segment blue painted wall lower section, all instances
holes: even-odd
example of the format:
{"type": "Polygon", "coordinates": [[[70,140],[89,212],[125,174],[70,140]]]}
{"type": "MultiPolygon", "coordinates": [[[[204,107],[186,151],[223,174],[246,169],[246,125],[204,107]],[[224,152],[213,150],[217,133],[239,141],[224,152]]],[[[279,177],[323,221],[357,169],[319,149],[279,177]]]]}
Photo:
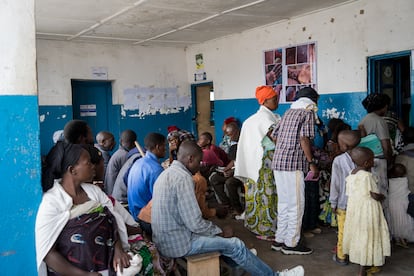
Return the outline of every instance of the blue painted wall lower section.
{"type": "MultiPolygon", "coordinates": [[[[321,95],[318,104],[318,114],[321,120],[326,124],[333,115],[336,115],[352,126],[353,130],[357,127],[358,123],[362,117],[366,115],[366,111],[363,107],[361,103],[366,96],[368,92],[354,92],[350,93],[328,94],[321,95]]],[[[214,104],[215,106],[216,138],[217,143],[219,143],[223,134],[221,126],[225,118],[232,116],[236,117],[241,123],[251,115],[255,113],[259,107],[257,99],[253,98],[251,99],[223,100],[216,100],[214,104]]],[[[280,104],[278,108],[275,112],[282,116],[290,106],[290,104],[280,104]]]]}
{"type": "MultiPolygon", "coordinates": [[[[191,109],[177,113],[169,114],[164,114],[148,115],[144,117],[135,116],[138,112],[136,110],[123,112],[121,109],[121,105],[113,105],[111,108],[111,112],[109,125],[111,129],[109,129],[114,135],[117,142],[116,150],[120,144],[118,144],[120,133],[126,129],[132,129],[138,134],[138,142],[143,146],[145,135],[151,132],[158,132],[167,135],[167,127],[171,125],[176,125],[183,129],[191,130],[191,109]]],[[[41,154],[45,156],[53,145],[53,134],[56,130],[60,130],[64,128],[65,124],[73,118],[72,106],[39,106],[40,126],[41,154]]]]}
{"type": "Polygon", "coordinates": [[[38,102],[37,96],[0,96],[0,128],[2,132],[0,140],[0,172],[1,178],[0,211],[0,261],[1,275],[37,275],[36,268],[34,230],[35,220],[42,193],[40,182],[40,150],[39,135],[38,102]]]}

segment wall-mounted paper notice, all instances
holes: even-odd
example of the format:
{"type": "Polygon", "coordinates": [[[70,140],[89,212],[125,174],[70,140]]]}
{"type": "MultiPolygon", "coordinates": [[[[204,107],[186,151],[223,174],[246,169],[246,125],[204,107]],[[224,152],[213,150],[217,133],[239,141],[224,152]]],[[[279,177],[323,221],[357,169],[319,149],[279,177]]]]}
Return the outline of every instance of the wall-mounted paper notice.
{"type": "Polygon", "coordinates": [[[97,115],[96,108],[96,104],[92,104],[90,105],[80,105],[80,115],[81,117],[85,117],[96,116],[97,115]]]}
{"type": "Polygon", "coordinates": [[[107,67],[91,67],[92,74],[92,78],[94,79],[107,80],[108,78],[108,71],[107,67]]]}

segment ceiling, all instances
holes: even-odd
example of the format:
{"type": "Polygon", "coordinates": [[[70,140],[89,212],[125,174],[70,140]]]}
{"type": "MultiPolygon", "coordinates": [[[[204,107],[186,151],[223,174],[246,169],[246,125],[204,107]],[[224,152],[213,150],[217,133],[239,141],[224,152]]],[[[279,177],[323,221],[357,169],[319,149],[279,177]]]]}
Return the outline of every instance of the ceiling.
{"type": "Polygon", "coordinates": [[[93,0],[36,0],[36,34],[38,39],[49,39],[71,41],[85,41],[102,43],[115,42],[123,42],[138,45],[151,45],[174,47],[184,47],[192,44],[196,44],[246,30],[295,17],[348,2],[348,0],[217,0],[93,0]]]}

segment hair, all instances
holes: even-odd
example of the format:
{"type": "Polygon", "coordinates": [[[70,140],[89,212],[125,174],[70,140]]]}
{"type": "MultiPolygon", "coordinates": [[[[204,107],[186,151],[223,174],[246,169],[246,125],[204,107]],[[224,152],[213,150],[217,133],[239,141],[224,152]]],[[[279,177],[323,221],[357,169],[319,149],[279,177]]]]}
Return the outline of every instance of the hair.
{"type": "Polygon", "coordinates": [[[350,153],[353,162],[359,167],[363,167],[364,163],[370,159],[373,158],[374,154],[372,150],[366,147],[354,147],[356,148],[352,149],[351,154],[350,153]]]}
{"type": "Polygon", "coordinates": [[[406,167],[402,164],[398,163],[396,163],[389,169],[388,174],[389,178],[402,177],[404,177],[407,173],[406,167]]]}
{"type": "Polygon", "coordinates": [[[414,129],[413,127],[409,127],[405,129],[402,135],[403,135],[403,140],[405,144],[407,144],[414,143],[414,129]]]}
{"type": "Polygon", "coordinates": [[[113,139],[114,139],[114,135],[110,132],[106,131],[100,131],[96,136],[96,142],[97,140],[98,144],[101,144],[104,140],[112,138],[113,139]]]}
{"type": "Polygon", "coordinates": [[[135,132],[133,130],[127,129],[128,130],[124,130],[121,134],[121,140],[128,143],[131,143],[137,140],[137,136],[135,132]]]}
{"type": "Polygon", "coordinates": [[[363,107],[367,110],[368,113],[374,112],[381,109],[390,104],[391,100],[389,96],[386,94],[380,93],[372,93],[367,96],[362,102],[363,107]]]}
{"type": "Polygon", "coordinates": [[[296,100],[300,98],[305,97],[311,99],[314,103],[318,103],[317,102],[319,98],[319,95],[316,90],[310,87],[305,87],[301,89],[296,93],[296,97],[295,98],[296,100]]]}
{"type": "Polygon", "coordinates": [[[177,160],[181,161],[185,160],[186,157],[191,155],[193,156],[200,155],[201,157],[202,153],[202,150],[195,141],[189,140],[182,142],[178,150],[177,156],[177,160]]]}
{"type": "Polygon", "coordinates": [[[42,169],[42,186],[43,192],[46,192],[53,187],[54,180],[57,179],[62,178],[65,173],[69,167],[75,165],[79,160],[81,153],[85,150],[81,145],[63,142],[58,142],[50,151],[46,157],[45,163],[42,169]]]}
{"type": "Polygon", "coordinates": [[[87,123],[85,121],[81,120],[72,120],[67,123],[64,128],[64,132],[65,142],[75,144],[79,143],[79,138],[82,137],[87,137],[88,135],[89,127],[87,123]]]}
{"type": "Polygon", "coordinates": [[[342,139],[344,139],[347,145],[352,148],[356,147],[360,142],[361,138],[361,136],[360,131],[354,130],[343,130],[339,133],[338,134],[338,138],[340,134],[342,139]]]}
{"type": "Polygon", "coordinates": [[[79,144],[86,150],[87,150],[91,158],[91,163],[95,165],[99,164],[99,163],[102,159],[103,161],[102,152],[93,145],[89,144],[79,144]]]}
{"type": "Polygon", "coordinates": [[[204,132],[199,136],[204,136],[209,140],[210,140],[211,143],[213,139],[213,138],[211,133],[209,132],[204,132]]]}
{"type": "Polygon", "coordinates": [[[151,150],[155,149],[157,145],[160,145],[166,143],[166,137],[163,135],[159,133],[151,133],[147,134],[144,140],[144,144],[146,149],[151,151],[151,150]]]}

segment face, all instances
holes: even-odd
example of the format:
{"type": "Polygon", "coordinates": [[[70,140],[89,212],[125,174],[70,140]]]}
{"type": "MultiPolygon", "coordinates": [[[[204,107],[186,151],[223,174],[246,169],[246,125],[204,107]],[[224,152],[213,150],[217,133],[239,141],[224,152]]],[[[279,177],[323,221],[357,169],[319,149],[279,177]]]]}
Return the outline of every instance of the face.
{"type": "Polygon", "coordinates": [[[369,169],[373,167],[374,165],[374,155],[373,153],[369,153],[369,157],[367,161],[365,163],[365,168],[369,169]]]}
{"type": "Polygon", "coordinates": [[[200,165],[202,158],[202,154],[197,154],[194,156],[189,156],[189,160],[187,164],[187,168],[193,175],[199,171],[200,169],[200,165]]]}
{"type": "Polygon", "coordinates": [[[176,150],[178,147],[178,138],[176,137],[172,137],[168,139],[168,144],[170,145],[168,145],[170,150],[176,150]]]}
{"type": "Polygon", "coordinates": [[[103,147],[107,150],[112,151],[115,146],[115,144],[114,137],[110,136],[106,137],[105,138],[105,139],[103,143],[103,147]]]}
{"type": "Polygon", "coordinates": [[[166,153],[166,144],[164,141],[164,143],[157,145],[156,144],[156,149],[155,154],[158,158],[162,158],[165,157],[166,153]]]}
{"type": "Polygon", "coordinates": [[[279,100],[277,95],[269,99],[265,100],[264,104],[262,104],[268,108],[268,109],[272,110],[272,111],[277,109],[278,107],[278,100],[279,100]]]}
{"type": "Polygon", "coordinates": [[[93,180],[95,176],[95,167],[91,162],[90,156],[88,152],[86,150],[82,150],[82,152],[78,161],[72,168],[72,174],[78,178],[81,182],[89,182],[93,180]]]}
{"type": "Polygon", "coordinates": [[[210,144],[210,142],[208,138],[206,136],[202,135],[201,135],[198,140],[197,144],[202,148],[204,148],[210,144]]]}

